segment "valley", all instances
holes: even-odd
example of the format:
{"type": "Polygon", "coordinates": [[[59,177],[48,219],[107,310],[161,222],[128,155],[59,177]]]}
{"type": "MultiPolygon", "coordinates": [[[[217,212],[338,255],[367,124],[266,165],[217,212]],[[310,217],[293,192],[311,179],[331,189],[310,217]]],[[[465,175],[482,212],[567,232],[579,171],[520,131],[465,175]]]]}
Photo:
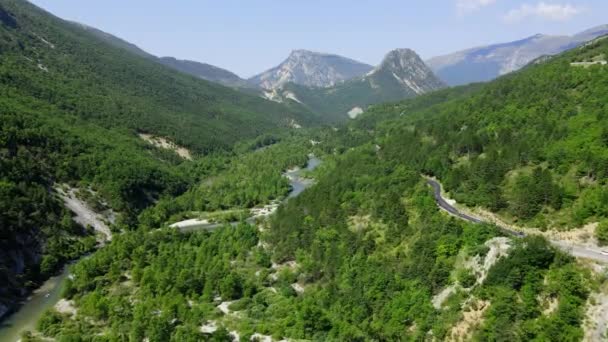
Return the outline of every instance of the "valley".
{"type": "MultiPolygon", "coordinates": [[[[58,308],[58,303],[63,298],[62,292],[67,279],[74,276],[67,265],[60,274],[52,277],[46,281],[28,297],[26,301],[19,307],[17,312],[10,315],[0,326],[0,341],[18,341],[24,332],[36,330],[37,323],[40,319],[49,309],[58,308]]],[[[66,207],[76,213],[75,221],[84,226],[92,226],[100,234],[99,241],[101,249],[106,242],[111,242],[112,234],[104,222],[98,219],[101,214],[94,211],[85,203],[76,197],[73,189],[68,190],[67,194],[61,189],[57,190],[66,203],[66,207]]],[[[283,174],[290,180],[290,190],[285,200],[297,197],[303,191],[313,184],[311,179],[301,178],[301,170],[296,168],[283,174]]],[[[208,231],[229,226],[235,227],[239,225],[240,221],[225,223],[189,222],[183,221],[170,225],[184,232],[195,232],[201,230],[208,231]]],[[[304,170],[312,171],[322,162],[318,159],[311,155],[304,170]]],[[[251,217],[244,220],[247,224],[255,224],[256,219],[263,219],[274,212],[279,205],[275,204],[269,212],[259,217],[251,217]]],[[[224,312],[229,312],[227,303],[224,312]]]]}
{"type": "MultiPolygon", "coordinates": [[[[308,5],[283,3],[280,13],[246,3],[214,17],[203,10],[226,11],[219,2],[213,9],[199,3],[182,6],[113,9],[91,1],[97,19],[110,15],[118,24],[125,15],[142,21],[106,31],[61,18],[39,7],[42,1],[0,0],[0,341],[160,341],[600,341],[608,338],[608,108],[607,26],[598,26],[570,36],[536,35],[509,43],[494,44],[423,60],[438,39],[407,21],[407,40],[391,40],[421,49],[388,48],[384,36],[360,34],[378,19],[371,15],[354,25],[340,16],[368,5],[329,6],[304,23],[294,13],[305,15],[308,5]],[[381,61],[376,66],[339,55],[297,47],[315,43],[303,34],[329,39],[335,50],[381,61]],[[172,57],[196,52],[250,71],[251,78],[190,58],[172,57]],[[164,9],[153,21],[158,31],[152,34],[145,14],[164,9]],[[210,48],[216,43],[226,48],[219,59],[210,48]],[[142,47],[108,32],[124,34],[142,47]],[[273,68],[267,65],[288,56],[273,68]]],[[[464,22],[490,10],[492,1],[459,13],[464,22]]],[[[401,20],[385,20],[386,27],[403,28],[401,20]]],[[[395,19],[412,14],[394,10],[395,19]]],[[[69,10],[81,11],[82,5],[70,4],[69,10]]],[[[516,25],[496,20],[496,26],[516,25]]],[[[458,44],[474,42],[470,36],[458,44]]]]}

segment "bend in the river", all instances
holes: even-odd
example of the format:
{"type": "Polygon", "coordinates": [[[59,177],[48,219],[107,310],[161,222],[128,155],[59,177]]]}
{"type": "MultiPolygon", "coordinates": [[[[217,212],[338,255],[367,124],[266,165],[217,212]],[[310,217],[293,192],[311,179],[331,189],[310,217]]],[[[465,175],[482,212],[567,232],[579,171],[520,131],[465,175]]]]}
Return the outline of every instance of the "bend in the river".
{"type": "MultiPolygon", "coordinates": [[[[22,333],[26,331],[32,331],[36,330],[36,324],[45,311],[53,307],[61,298],[61,291],[66,278],[69,276],[69,269],[66,265],[62,273],[47,280],[41,287],[34,291],[31,295],[17,311],[9,316],[0,323],[0,341],[5,342],[14,342],[20,340],[22,333]]],[[[289,170],[284,175],[290,180],[291,190],[285,200],[296,197],[313,184],[313,181],[302,177],[302,171],[311,171],[321,164],[321,160],[310,154],[306,168],[289,170]]],[[[220,223],[209,223],[211,224],[180,228],[180,231],[210,230],[227,225],[220,223]]],[[[254,223],[256,218],[252,217],[246,220],[247,223],[254,223]]],[[[240,222],[231,222],[230,225],[236,225],[240,222]]]]}

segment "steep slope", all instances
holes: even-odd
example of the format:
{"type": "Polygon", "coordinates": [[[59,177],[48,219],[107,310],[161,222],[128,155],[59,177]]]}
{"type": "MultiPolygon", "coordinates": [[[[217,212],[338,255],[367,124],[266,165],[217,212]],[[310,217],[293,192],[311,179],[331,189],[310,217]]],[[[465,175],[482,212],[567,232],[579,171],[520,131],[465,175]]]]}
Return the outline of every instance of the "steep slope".
{"type": "Polygon", "coordinates": [[[582,42],[586,42],[594,39],[601,36],[608,34],[608,24],[604,25],[601,25],[584,31],[577,34],[573,37],[575,41],[582,42]]]}
{"type": "MultiPolygon", "coordinates": [[[[421,172],[438,176],[459,203],[482,207],[499,214],[508,222],[544,229],[566,230],[606,221],[608,212],[604,209],[608,203],[606,192],[606,174],[608,123],[603,100],[608,92],[608,71],[606,57],[608,53],[608,39],[604,36],[589,43],[481,87],[472,93],[460,95],[441,103],[428,100],[429,106],[416,106],[415,101],[394,105],[376,107],[357,124],[362,124],[361,129],[390,131],[392,137],[380,144],[387,153],[406,153],[416,161],[421,172]],[[391,116],[396,119],[382,123],[374,122],[375,111],[380,111],[383,118],[391,116]]],[[[582,243],[592,245],[599,242],[588,236],[582,243]]]]}
{"type": "MultiPolygon", "coordinates": [[[[436,176],[445,183],[460,205],[481,206],[497,213],[508,221],[545,230],[567,230],[600,221],[599,227],[608,227],[607,163],[608,159],[608,122],[605,100],[608,89],[608,39],[604,38],[490,83],[440,91],[400,103],[375,106],[338,133],[345,145],[335,148],[346,152],[333,169],[324,174],[316,186],[278,212],[268,233],[275,258],[298,261],[299,285],[304,288],[304,302],[323,309],[316,313],[328,320],[317,326],[328,335],[304,337],[351,340],[357,339],[415,340],[430,336],[438,340],[584,340],[585,304],[596,277],[580,263],[556,251],[539,237],[526,237],[523,241],[486,237],[484,253],[460,251],[459,234],[470,237],[466,227],[456,228],[455,221],[443,223],[429,216],[435,208],[431,197],[412,196],[413,190],[403,188],[415,183],[421,173],[436,176]],[[413,288],[400,288],[387,298],[396,301],[371,304],[390,291],[392,279],[418,280],[413,288]],[[378,116],[391,119],[374,123],[373,118],[378,116]],[[434,310],[428,308],[427,297],[432,297],[434,310]],[[426,294],[408,295],[426,288],[426,294]],[[479,265],[486,265],[486,271],[479,272],[479,265]],[[384,246],[388,252],[379,256],[384,246]],[[378,287],[371,285],[377,279],[378,287]]],[[[483,234],[484,225],[473,227],[475,234],[483,234]]],[[[597,250],[592,237],[587,236],[590,249],[597,250]]]]}
{"type": "Polygon", "coordinates": [[[0,6],[0,317],[25,294],[69,260],[92,249],[96,243],[91,231],[72,222],[70,211],[63,206],[53,189],[65,183],[78,189],[99,210],[111,208],[118,212],[116,223],[118,229],[126,229],[133,225],[140,211],[161,198],[181,194],[193,182],[181,159],[175,152],[156,147],[139,137],[142,132],[156,137],[167,145],[190,149],[193,155],[231,149],[237,142],[299,123],[303,125],[308,122],[306,116],[280,105],[182,74],[125,49],[112,46],[80,26],[61,20],[22,0],[1,0],[0,6]]]}
{"type": "Polygon", "coordinates": [[[409,49],[398,49],[390,52],[386,55],[381,64],[363,76],[340,83],[332,87],[324,88],[307,87],[294,84],[288,84],[281,88],[278,93],[284,97],[300,102],[315,112],[320,113],[329,121],[338,121],[355,117],[365,111],[368,106],[377,103],[400,100],[443,88],[444,84],[440,81],[424,63],[415,52],[409,49]]]}
{"type": "Polygon", "coordinates": [[[11,6],[19,26],[14,29],[3,29],[3,66],[16,65],[6,73],[19,75],[21,82],[7,82],[7,85],[24,95],[46,99],[66,112],[107,127],[116,126],[163,135],[200,153],[214,148],[226,148],[242,138],[253,137],[269,129],[288,126],[295,121],[302,125],[308,123],[309,118],[303,113],[293,112],[283,106],[178,73],[149,60],[136,56],[125,50],[113,48],[76,26],[62,21],[19,1],[7,1],[5,6],[11,6]]]}
{"type": "Polygon", "coordinates": [[[431,58],[426,62],[439,77],[448,84],[453,86],[476,82],[488,81],[500,76],[519,69],[541,56],[558,54],[604,34],[608,33],[608,25],[596,27],[572,36],[552,36],[539,34],[517,41],[473,48],[447,55],[431,58]]]}
{"type": "Polygon", "coordinates": [[[190,75],[230,87],[237,88],[255,88],[255,86],[249,83],[235,74],[229,71],[209,64],[186,60],[181,60],[171,57],[162,57],[157,60],[162,64],[190,75]]]}
{"type": "Polygon", "coordinates": [[[273,89],[281,86],[287,83],[294,83],[299,85],[321,87],[327,87],[332,86],[339,82],[363,75],[371,70],[372,66],[343,57],[337,55],[318,53],[305,50],[296,50],[291,53],[287,59],[278,66],[253,77],[249,79],[250,83],[255,84],[266,89],[273,89]]]}
{"type": "MultiPolygon", "coordinates": [[[[147,213],[150,220],[138,230],[121,235],[107,248],[79,264],[65,294],[78,310],[78,315],[47,314],[41,325],[43,335],[63,341],[75,336],[88,340],[102,334],[141,340],[221,340],[239,334],[243,341],[251,337],[321,341],[420,341],[424,340],[491,341],[583,341],[585,306],[596,281],[602,281],[603,275],[594,276],[583,262],[576,260],[538,236],[519,238],[503,236],[494,226],[463,221],[441,212],[420,173],[435,174],[466,202],[485,205],[482,199],[500,197],[504,188],[495,182],[532,174],[519,185],[526,197],[515,196],[528,209],[546,202],[543,213],[551,214],[560,195],[555,186],[557,175],[582,176],[584,183],[571,184],[570,189],[596,188],[586,210],[606,211],[605,174],[587,177],[587,170],[569,171],[571,157],[592,162],[601,172],[606,173],[606,134],[598,134],[605,121],[606,68],[601,63],[587,66],[569,63],[596,60],[607,53],[608,44],[599,42],[570,55],[560,56],[487,84],[440,91],[400,103],[378,105],[346,127],[330,130],[315,142],[291,141],[298,156],[311,152],[325,161],[313,174],[316,184],[278,209],[266,222],[182,235],[168,229],[155,230],[165,222],[175,201],[167,201],[147,213]],[[375,116],[389,120],[374,123],[375,116]],[[504,172],[514,166],[516,173],[504,172]]],[[[200,186],[211,190],[208,196],[195,195],[181,200],[201,205],[195,209],[212,210],[226,202],[248,201],[249,185],[231,179],[245,170],[247,180],[264,179],[271,186],[290,154],[272,154],[286,147],[285,141],[250,154],[223,183],[221,174],[200,186]]],[[[190,204],[180,210],[192,210],[190,204]]]]}
{"type": "Polygon", "coordinates": [[[173,57],[157,57],[143,50],[137,46],[111,34],[89,26],[79,23],[73,23],[86,30],[102,40],[113,46],[129,51],[139,56],[144,57],[184,73],[209,81],[221,84],[228,87],[237,88],[255,88],[255,86],[249,83],[235,74],[227,70],[208,64],[194,61],[177,59],[173,57]]]}
{"type": "Polygon", "coordinates": [[[142,57],[153,59],[155,58],[155,56],[143,50],[134,44],[126,41],[113,35],[88,25],[77,22],[73,22],[71,23],[87,31],[95,36],[101,40],[111,45],[128,51],[142,57]]]}

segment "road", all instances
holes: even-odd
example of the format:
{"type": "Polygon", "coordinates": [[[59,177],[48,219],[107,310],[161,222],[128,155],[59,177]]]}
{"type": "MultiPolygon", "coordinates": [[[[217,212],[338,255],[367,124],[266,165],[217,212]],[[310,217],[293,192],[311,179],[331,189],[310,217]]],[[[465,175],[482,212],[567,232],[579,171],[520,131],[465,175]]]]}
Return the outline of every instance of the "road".
{"type": "MultiPolygon", "coordinates": [[[[548,240],[556,247],[576,257],[586,258],[604,263],[608,263],[608,253],[585,246],[577,245],[573,243],[559,240],[548,240]]],[[[431,179],[427,179],[427,183],[433,188],[433,192],[437,205],[443,210],[454,216],[469,222],[477,224],[484,223],[482,219],[469,215],[460,211],[448,202],[441,194],[442,187],[438,181],[431,179]]],[[[525,233],[509,228],[499,226],[498,228],[506,234],[521,238],[526,236],[525,233]]],[[[487,222],[493,224],[495,223],[487,222]]]]}

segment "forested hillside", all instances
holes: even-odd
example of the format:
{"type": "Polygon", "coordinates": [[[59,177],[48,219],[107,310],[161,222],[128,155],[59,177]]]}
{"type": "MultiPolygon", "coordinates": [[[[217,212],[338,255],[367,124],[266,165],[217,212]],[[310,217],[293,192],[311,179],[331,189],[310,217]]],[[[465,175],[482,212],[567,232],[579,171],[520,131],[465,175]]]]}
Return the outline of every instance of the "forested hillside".
{"type": "MultiPolygon", "coordinates": [[[[63,300],[45,314],[34,331],[22,334],[22,341],[248,341],[252,340],[377,341],[467,340],[482,341],[577,341],[606,334],[601,312],[589,308],[608,306],[605,294],[595,296],[607,287],[605,265],[577,259],[539,235],[515,236],[490,224],[474,224],[441,212],[423,176],[436,176],[459,203],[492,211],[509,222],[545,229],[570,229],[593,223],[608,243],[608,117],[608,65],[608,39],[599,40],[486,84],[441,90],[398,103],[375,105],[344,127],[288,129],[314,120],[301,113],[172,71],[123,49],[112,48],[73,24],[60,21],[23,1],[0,0],[0,285],[0,311],[68,261],[95,248],[91,230],[75,225],[52,188],[68,185],[100,196],[92,202],[118,210],[112,241],[72,266],[64,285],[63,300]],[[305,164],[312,154],[324,162],[308,174],[310,189],[283,202],[290,189],[286,170],[305,164]],[[187,219],[217,220],[225,226],[182,231],[171,224],[187,219]],[[192,161],[167,148],[175,145],[192,150],[192,161]],[[252,217],[252,207],[277,209],[275,213],[252,217]]],[[[393,73],[379,73],[374,80],[406,81],[393,73]]]]}
{"type": "MultiPolygon", "coordinates": [[[[45,336],[60,339],[80,338],[125,339],[163,341],[232,340],[238,333],[242,341],[254,336],[317,340],[386,340],[460,337],[484,340],[550,339],[579,340],[584,335],[581,327],[588,293],[595,285],[595,279],[572,258],[548,245],[541,237],[518,241],[505,238],[493,226],[466,224],[439,212],[429,191],[415,169],[408,167],[409,156],[387,156],[372,145],[366,144],[338,156],[323,155],[329,165],[316,175],[319,180],[314,187],[280,208],[275,217],[257,227],[244,224],[235,227],[227,226],[212,232],[180,233],[169,228],[157,230],[144,224],[138,231],[121,234],[108,246],[74,267],[74,280],[68,282],[65,294],[75,311],[50,311],[40,322],[39,329],[45,336]],[[477,312],[484,317],[461,329],[469,312],[477,312]],[[545,306],[554,301],[560,303],[554,311],[543,310],[545,306]],[[440,300],[447,288],[455,290],[440,300]]],[[[239,189],[215,194],[222,203],[231,198],[239,189]]],[[[263,174],[263,170],[252,170],[253,176],[263,174]]],[[[268,156],[274,154],[265,150],[259,153],[268,156]]]]}
{"type": "Polygon", "coordinates": [[[193,182],[184,159],[169,149],[158,148],[140,138],[138,134],[145,133],[189,150],[195,157],[206,153],[229,154],[240,140],[252,139],[263,133],[311,123],[313,119],[305,112],[297,112],[284,106],[179,73],[126,50],[113,47],[78,25],[58,19],[24,0],[1,0],[0,5],[0,174],[0,248],[0,316],[4,315],[15,302],[68,261],[91,250],[96,244],[91,231],[72,223],[71,215],[54,193],[54,188],[64,183],[95,195],[93,202],[118,211],[117,228],[133,227],[140,212],[163,197],[182,194],[193,182]]]}
{"type": "Polygon", "coordinates": [[[410,155],[412,164],[421,172],[438,177],[458,201],[471,206],[479,205],[522,223],[541,228],[566,229],[605,219],[608,213],[603,209],[608,205],[605,178],[608,158],[606,106],[603,100],[608,93],[608,69],[597,61],[604,60],[608,50],[608,40],[601,39],[542,63],[530,66],[520,72],[504,77],[487,85],[453,89],[397,104],[378,105],[353,125],[361,132],[377,131],[372,135],[366,133],[370,140],[375,140],[387,153],[410,155]],[[383,122],[379,117],[392,119],[383,122]]]}
{"type": "MultiPolygon", "coordinates": [[[[461,202],[483,205],[526,222],[557,220],[564,211],[575,211],[587,192],[603,193],[603,176],[586,164],[584,149],[593,149],[592,162],[603,154],[601,127],[605,72],[601,65],[578,67],[569,63],[598,59],[607,45],[603,40],[489,84],[450,89],[400,103],[374,106],[369,112],[342,129],[317,132],[308,145],[304,136],[284,137],[274,145],[257,151],[243,145],[242,154],[228,161],[208,159],[191,171],[200,184],[176,201],[161,202],[141,215],[139,230],[120,235],[110,246],[74,267],[75,278],[67,285],[66,296],[78,313],[50,311],[38,326],[43,335],[60,339],[98,336],[102,339],[199,340],[232,340],[237,333],[243,341],[253,336],[316,340],[455,340],[504,341],[537,340],[577,341],[584,339],[591,292],[597,291],[603,278],[538,235],[524,238],[507,237],[493,225],[467,223],[441,213],[420,173],[438,176],[461,202]],[[179,233],[169,228],[156,229],[184,216],[266,203],[285,191],[279,174],[289,165],[300,164],[309,151],[324,159],[324,166],[314,173],[316,185],[279,208],[275,215],[254,225],[226,226],[212,232],[179,233]],[[526,189],[528,210],[538,203],[540,210],[527,217],[520,213],[517,198],[508,195],[526,189]],[[586,177],[576,192],[568,193],[568,177],[586,177]],[[562,159],[550,158],[557,148],[562,159]],[[586,122],[592,134],[580,128],[586,122]],[[500,208],[491,207],[490,203],[504,203],[500,208]],[[255,164],[270,159],[276,162],[255,164]]],[[[601,218],[598,211],[582,221],[601,218]]]]}
{"type": "Polygon", "coordinates": [[[78,25],[60,20],[24,1],[16,0],[2,0],[2,10],[4,19],[1,26],[2,48],[2,84],[22,103],[31,98],[42,100],[55,107],[65,115],[70,115],[107,127],[114,127],[152,133],[168,137],[178,143],[200,152],[229,147],[240,139],[254,137],[270,129],[278,127],[288,127],[294,123],[302,125],[312,122],[307,113],[294,112],[278,104],[234,91],[230,89],[174,71],[124,49],[113,47],[78,25]]]}

